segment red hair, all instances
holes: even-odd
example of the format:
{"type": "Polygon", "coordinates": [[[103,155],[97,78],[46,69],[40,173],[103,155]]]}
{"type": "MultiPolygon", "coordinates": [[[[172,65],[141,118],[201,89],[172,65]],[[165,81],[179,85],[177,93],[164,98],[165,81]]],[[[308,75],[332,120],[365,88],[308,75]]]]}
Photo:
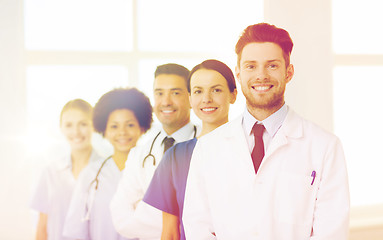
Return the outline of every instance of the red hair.
{"type": "Polygon", "coordinates": [[[235,50],[237,57],[237,63],[239,67],[240,61],[243,49],[247,44],[255,42],[262,43],[267,42],[271,42],[276,44],[280,46],[283,52],[284,59],[287,67],[290,63],[290,57],[293,46],[292,40],[289,34],[286,30],[282,29],[270,24],[266,23],[258,23],[260,24],[251,25],[246,28],[242,33],[236,45],[235,50]]]}

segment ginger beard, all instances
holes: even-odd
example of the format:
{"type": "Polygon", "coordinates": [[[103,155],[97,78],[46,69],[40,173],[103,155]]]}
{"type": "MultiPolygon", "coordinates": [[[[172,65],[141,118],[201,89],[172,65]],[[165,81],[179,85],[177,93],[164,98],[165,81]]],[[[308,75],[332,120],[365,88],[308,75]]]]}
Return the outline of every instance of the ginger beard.
{"type": "Polygon", "coordinates": [[[269,42],[263,43],[250,43],[246,45],[242,51],[240,66],[236,68],[236,75],[240,82],[243,94],[246,98],[248,108],[251,110],[260,110],[269,112],[271,114],[280,108],[284,103],[284,94],[286,85],[292,78],[294,70],[291,64],[286,67],[282,49],[277,44],[269,42]]]}

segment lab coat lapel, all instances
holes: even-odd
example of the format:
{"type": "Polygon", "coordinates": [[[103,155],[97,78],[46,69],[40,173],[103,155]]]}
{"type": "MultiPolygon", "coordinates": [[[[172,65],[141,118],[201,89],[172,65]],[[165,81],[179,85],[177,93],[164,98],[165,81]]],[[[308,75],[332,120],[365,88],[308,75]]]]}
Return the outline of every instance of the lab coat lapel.
{"type": "Polygon", "coordinates": [[[252,162],[251,155],[249,150],[248,145],[242,125],[242,115],[228,124],[232,124],[231,125],[225,133],[226,135],[225,137],[227,141],[228,145],[227,144],[228,149],[232,149],[232,152],[235,152],[236,158],[237,161],[241,161],[240,165],[244,166],[246,170],[250,173],[254,174],[253,164],[252,162]]]}
{"type": "Polygon", "coordinates": [[[293,110],[289,109],[289,111],[284,122],[283,123],[281,127],[272,140],[268,149],[266,152],[264,160],[268,158],[279,149],[288,144],[288,138],[299,138],[303,136],[303,131],[302,120],[293,110]]]}
{"type": "MultiPolygon", "coordinates": [[[[272,155],[284,146],[288,144],[290,138],[299,138],[303,136],[303,131],[302,120],[293,110],[289,109],[289,111],[281,127],[272,140],[269,147],[266,152],[260,168],[263,166],[272,155]]],[[[236,154],[236,158],[244,164],[249,172],[254,173],[250,151],[249,151],[244,131],[242,125],[242,116],[228,123],[231,127],[227,127],[223,137],[227,139],[228,146],[227,144],[228,149],[232,149],[236,154]]]]}

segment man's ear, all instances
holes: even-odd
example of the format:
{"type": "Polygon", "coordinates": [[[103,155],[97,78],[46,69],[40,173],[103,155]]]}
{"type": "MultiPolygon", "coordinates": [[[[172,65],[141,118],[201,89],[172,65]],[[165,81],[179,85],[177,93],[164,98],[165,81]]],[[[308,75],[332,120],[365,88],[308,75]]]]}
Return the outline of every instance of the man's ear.
{"type": "Polygon", "coordinates": [[[286,72],[286,83],[290,82],[294,74],[294,66],[291,64],[287,67],[286,72]]]}
{"type": "Polygon", "coordinates": [[[189,105],[190,109],[192,109],[191,102],[191,93],[189,93],[189,105]]]}

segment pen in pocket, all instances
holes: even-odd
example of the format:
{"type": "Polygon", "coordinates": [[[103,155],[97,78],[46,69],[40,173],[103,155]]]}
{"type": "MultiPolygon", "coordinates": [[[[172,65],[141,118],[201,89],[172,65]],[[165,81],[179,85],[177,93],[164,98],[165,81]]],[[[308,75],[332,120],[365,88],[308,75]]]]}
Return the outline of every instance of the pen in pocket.
{"type": "Polygon", "coordinates": [[[313,178],[311,184],[312,186],[316,177],[316,171],[314,171],[316,170],[312,171],[311,177],[313,178]]]}

